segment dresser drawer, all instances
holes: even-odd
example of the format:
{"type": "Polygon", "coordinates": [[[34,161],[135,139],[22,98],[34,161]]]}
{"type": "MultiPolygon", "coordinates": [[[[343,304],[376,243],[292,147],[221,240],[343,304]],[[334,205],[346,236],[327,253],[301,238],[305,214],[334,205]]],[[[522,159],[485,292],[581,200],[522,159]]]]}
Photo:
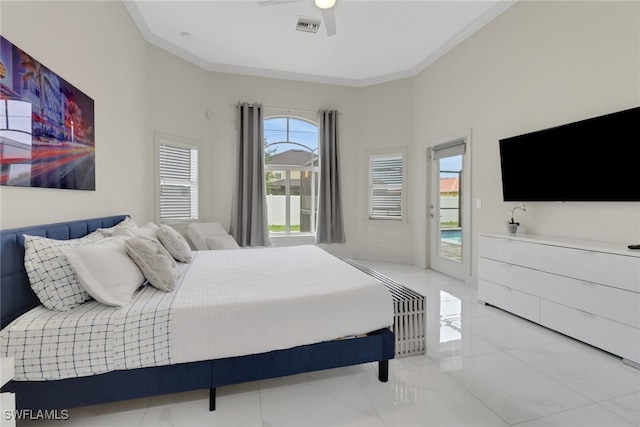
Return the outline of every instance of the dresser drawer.
{"type": "Polygon", "coordinates": [[[640,292],[640,257],[618,255],[609,253],[554,246],[547,246],[540,259],[539,269],[557,274],[611,286],[635,292],[640,292]]]}
{"type": "Polygon", "coordinates": [[[481,279],[478,280],[478,298],[483,301],[534,322],[539,323],[539,310],[540,298],[521,292],[508,287],[497,284],[481,279]]]}
{"type": "Polygon", "coordinates": [[[640,329],[631,327],[614,321],[545,300],[540,301],[540,323],[544,326],[562,333],[637,363],[640,363],[640,329]]]}
{"type": "Polygon", "coordinates": [[[539,281],[541,298],[581,310],[640,329],[640,294],[590,282],[578,280],[556,275],[548,274],[546,280],[539,281]]]}
{"type": "Polygon", "coordinates": [[[505,238],[490,237],[481,235],[479,241],[479,256],[482,257],[520,266],[537,268],[540,263],[541,251],[541,246],[537,244],[518,241],[505,238]]]}
{"type": "Polygon", "coordinates": [[[478,277],[487,281],[502,285],[535,296],[539,296],[540,290],[540,286],[544,279],[545,274],[539,271],[523,267],[513,264],[509,264],[484,258],[478,259],[478,277]]]}

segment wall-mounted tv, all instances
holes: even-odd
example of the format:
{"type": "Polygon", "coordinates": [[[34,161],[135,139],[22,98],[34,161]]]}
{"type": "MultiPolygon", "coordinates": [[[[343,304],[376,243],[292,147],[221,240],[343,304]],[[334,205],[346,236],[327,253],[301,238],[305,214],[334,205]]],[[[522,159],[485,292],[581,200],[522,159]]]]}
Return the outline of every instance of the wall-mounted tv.
{"type": "Polygon", "coordinates": [[[499,140],[504,201],[640,201],[640,106],[631,109],[499,140]]]}

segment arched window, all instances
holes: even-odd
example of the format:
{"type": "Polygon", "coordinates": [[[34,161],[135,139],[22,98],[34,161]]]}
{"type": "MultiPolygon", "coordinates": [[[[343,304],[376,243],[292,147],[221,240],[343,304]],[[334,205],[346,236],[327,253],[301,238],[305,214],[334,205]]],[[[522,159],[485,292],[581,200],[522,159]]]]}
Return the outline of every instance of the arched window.
{"type": "Polygon", "coordinates": [[[267,189],[268,222],[271,235],[286,235],[315,234],[318,187],[318,125],[306,119],[289,116],[271,116],[264,119],[265,149],[265,177],[267,189]]]}

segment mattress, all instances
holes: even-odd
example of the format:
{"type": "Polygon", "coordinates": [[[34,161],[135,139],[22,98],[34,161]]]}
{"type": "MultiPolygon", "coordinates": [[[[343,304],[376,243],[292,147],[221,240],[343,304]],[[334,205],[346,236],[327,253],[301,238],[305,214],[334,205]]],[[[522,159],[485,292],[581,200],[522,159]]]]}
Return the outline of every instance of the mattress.
{"type": "Polygon", "coordinates": [[[147,285],[137,291],[131,303],[124,307],[110,307],[95,301],[87,302],[68,312],[53,311],[40,306],[22,315],[0,332],[0,355],[15,358],[15,380],[52,380],[93,375],[107,372],[260,353],[357,335],[387,327],[393,323],[393,306],[391,294],[379,281],[314,246],[193,252],[193,262],[178,266],[178,284],[173,292],[166,293],[147,285]]]}
{"type": "Polygon", "coordinates": [[[379,281],[315,246],[297,246],[293,247],[211,251],[197,251],[191,264],[182,277],[182,282],[172,305],[171,336],[171,354],[173,363],[212,359],[264,352],[362,334],[390,326],[393,322],[393,303],[391,294],[379,281]]]}

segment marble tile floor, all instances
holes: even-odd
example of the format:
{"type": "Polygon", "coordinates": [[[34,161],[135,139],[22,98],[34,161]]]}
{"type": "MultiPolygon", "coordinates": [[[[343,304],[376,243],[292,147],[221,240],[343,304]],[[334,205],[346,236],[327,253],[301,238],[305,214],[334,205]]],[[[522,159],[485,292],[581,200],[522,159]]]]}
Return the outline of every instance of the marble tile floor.
{"type": "Polygon", "coordinates": [[[21,420],[17,426],[186,426],[372,426],[430,426],[605,427],[640,426],[640,371],[622,363],[621,359],[492,307],[478,303],[476,289],[436,272],[405,265],[378,262],[360,261],[365,265],[427,296],[427,354],[397,359],[390,362],[390,381],[386,383],[377,382],[377,364],[371,364],[337,369],[219,388],[216,412],[208,412],[208,391],[204,390],[73,409],[65,421],[21,420]]]}

